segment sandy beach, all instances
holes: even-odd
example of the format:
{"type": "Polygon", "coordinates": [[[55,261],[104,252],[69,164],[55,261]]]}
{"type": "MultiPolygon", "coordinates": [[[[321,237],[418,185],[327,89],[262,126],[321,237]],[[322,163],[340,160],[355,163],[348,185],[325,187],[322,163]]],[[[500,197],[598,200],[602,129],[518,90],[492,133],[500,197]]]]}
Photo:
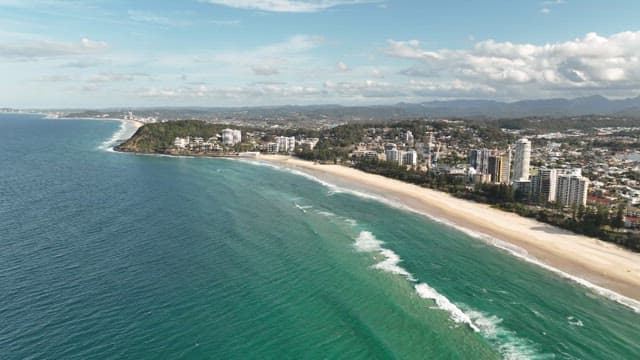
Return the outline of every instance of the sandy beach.
{"type": "MultiPolygon", "coordinates": [[[[526,251],[524,258],[590,287],[584,280],[592,284],[595,291],[634,308],[638,311],[640,304],[640,254],[631,252],[609,243],[576,234],[515,214],[498,210],[486,205],[456,198],[448,194],[376,175],[339,165],[321,165],[285,156],[262,156],[257,159],[306,172],[322,180],[332,184],[362,191],[373,195],[380,196],[431,217],[444,220],[458,227],[483,234],[484,239],[506,249],[511,244],[526,251]],[[624,296],[619,297],[607,289],[624,296]]],[[[518,251],[512,252],[518,256],[518,251]]]]}

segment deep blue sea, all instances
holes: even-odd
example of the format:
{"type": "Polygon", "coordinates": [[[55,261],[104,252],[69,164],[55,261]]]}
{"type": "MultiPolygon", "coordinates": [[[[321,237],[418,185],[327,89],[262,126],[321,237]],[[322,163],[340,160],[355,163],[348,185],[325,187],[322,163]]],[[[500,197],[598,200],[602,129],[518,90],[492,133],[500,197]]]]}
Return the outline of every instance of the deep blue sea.
{"type": "Polygon", "coordinates": [[[640,313],[441,223],[272,166],[234,160],[148,156],[110,152],[107,147],[127,135],[128,129],[117,121],[51,120],[35,115],[0,114],[0,359],[497,359],[640,359],[640,313]]]}

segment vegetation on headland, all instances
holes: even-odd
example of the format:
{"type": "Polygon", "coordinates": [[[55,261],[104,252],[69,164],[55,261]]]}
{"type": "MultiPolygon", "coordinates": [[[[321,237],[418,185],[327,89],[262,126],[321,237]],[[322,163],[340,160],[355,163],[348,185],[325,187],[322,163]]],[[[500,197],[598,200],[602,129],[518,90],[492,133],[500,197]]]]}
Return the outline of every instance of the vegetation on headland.
{"type": "Polygon", "coordinates": [[[167,122],[146,124],[138,129],[134,135],[129,139],[115,148],[116,151],[146,153],[169,153],[176,137],[199,136],[205,138],[216,136],[224,129],[230,127],[227,125],[206,123],[202,121],[192,120],[180,120],[167,122]]]}

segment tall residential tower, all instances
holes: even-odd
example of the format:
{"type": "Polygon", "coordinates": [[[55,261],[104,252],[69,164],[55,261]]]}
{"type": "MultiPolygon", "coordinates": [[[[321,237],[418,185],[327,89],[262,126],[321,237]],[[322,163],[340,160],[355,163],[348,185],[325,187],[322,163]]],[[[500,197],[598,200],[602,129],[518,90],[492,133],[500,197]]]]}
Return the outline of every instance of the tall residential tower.
{"type": "Polygon", "coordinates": [[[516,142],[514,156],[513,174],[512,181],[529,180],[529,171],[531,152],[531,143],[527,138],[522,138],[516,142]]]}

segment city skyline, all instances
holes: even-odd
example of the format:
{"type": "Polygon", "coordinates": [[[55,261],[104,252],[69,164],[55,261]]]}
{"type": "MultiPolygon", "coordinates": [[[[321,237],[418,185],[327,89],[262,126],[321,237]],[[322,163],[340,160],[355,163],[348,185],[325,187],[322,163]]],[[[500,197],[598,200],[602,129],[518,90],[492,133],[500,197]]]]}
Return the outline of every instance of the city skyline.
{"type": "Polygon", "coordinates": [[[310,1],[279,0],[272,1],[211,0],[175,2],[163,1],[117,1],[1,0],[0,5],[4,20],[0,26],[0,60],[4,69],[0,106],[25,107],[88,107],[173,105],[178,106],[244,106],[326,104],[364,105],[449,99],[492,99],[508,101],[533,98],[576,97],[600,94],[613,98],[638,96],[640,36],[635,20],[640,16],[640,5],[630,1],[601,2],[553,1],[531,1],[521,2],[489,1],[482,4],[456,1],[445,4],[427,4],[415,1],[356,0],[310,1]]]}

